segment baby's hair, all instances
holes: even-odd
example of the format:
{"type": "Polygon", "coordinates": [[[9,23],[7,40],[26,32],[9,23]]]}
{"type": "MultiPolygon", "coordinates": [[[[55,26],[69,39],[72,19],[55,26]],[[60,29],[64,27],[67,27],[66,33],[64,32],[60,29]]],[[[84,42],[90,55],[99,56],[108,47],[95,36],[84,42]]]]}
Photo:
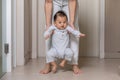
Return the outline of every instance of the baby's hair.
{"type": "Polygon", "coordinates": [[[67,16],[64,11],[60,11],[56,12],[56,14],[54,16],[54,20],[55,22],[58,16],[62,17],[66,17],[67,21],[68,20],[67,16]]]}

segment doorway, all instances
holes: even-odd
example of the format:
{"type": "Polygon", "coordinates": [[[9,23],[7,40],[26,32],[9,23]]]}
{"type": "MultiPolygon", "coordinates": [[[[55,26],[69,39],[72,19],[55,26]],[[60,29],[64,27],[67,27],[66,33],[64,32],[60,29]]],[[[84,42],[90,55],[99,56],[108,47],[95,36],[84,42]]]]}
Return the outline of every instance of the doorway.
{"type": "MultiPolygon", "coordinates": [[[[80,31],[86,34],[87,36],[81,40],[80,49],[81,49],[80,56],[91,57],[95,57],[99,58],[101,53],[100,50],[100,35],[103,36],[104,34],[101,35],[100,30],[101,27],[99,22],[100,16],[101,13],[99,12],[101,7],[100,8],[101,1],[105,2],[103,1],[105,0],[91,0],[93,1],[85,0],[78,0],[80,8],[79,9],[80,16],[79,17],[80,31]]],[[[43,1],[35,0],[30,0],[31,4],[32,4],[32,9],[30,9],[30,7],[27,8],[30,10],[32,10],[32,12],[30,11],[32,15],[32,22],[31,19],[29,19],[30,21],[27,19],[25,20],[31,23],[26,23],[28,24],[27,25],[32,23],[32,28],[31,35],[32,33],[32,58],[43,57],[45,57],[45,45],[44,47],[45,41],[43,37],[43,33],[45,29],[45,21],[44,4],[44,0],[43,1]]],[[[24,14],[26,10],[25,11],[25,7],[26,4],[24,2],[23,0],[17,0],[16,8],[17,12],[16,10],[17,21],[16,23],[17,28],[16,37],[18,43],[17,44],[17,48],[18,48],[16,52],[17,54],[17,58],[19,62],[15,62],[18,63],[21,65],[24,65],[24,59],[26,52],[24,55],[24,38],[28,38],[28,36],[24,37],[25,26],[24,19],[25,18],[24,14]],[[23,34],[20,33],[23,32],[23,34]],[[19,46],[20,45],[22,46],[19,46]]],[[[27,0],[26,1],[28,5],[28,3],[30,1],[27,0]]],[[[27,48],[26,51],[30,52],[27,48]]],[[[26,17],[30,17],[28,14],[26,17]]],[[[103,21],[102,18],[101,20],[103,21]]],[[[28,44],[27,46],[29,46],[28,44]]],[[[102,50],[104,50],[103,48],[102,50]]],[[[104,53],[103,54],[104,56],[104,53]]]]}

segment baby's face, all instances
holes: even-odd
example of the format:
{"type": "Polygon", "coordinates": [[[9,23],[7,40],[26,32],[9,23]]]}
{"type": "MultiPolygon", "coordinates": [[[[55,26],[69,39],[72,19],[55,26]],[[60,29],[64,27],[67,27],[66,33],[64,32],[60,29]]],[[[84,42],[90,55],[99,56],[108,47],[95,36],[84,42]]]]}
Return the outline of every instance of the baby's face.
{"type": "Polygon", "coordinates": [[[59,29],[65,29],[67,26],[67,21],[66,17],[61,17],[59,15],[54,23],[55,26],[59,29]]]}

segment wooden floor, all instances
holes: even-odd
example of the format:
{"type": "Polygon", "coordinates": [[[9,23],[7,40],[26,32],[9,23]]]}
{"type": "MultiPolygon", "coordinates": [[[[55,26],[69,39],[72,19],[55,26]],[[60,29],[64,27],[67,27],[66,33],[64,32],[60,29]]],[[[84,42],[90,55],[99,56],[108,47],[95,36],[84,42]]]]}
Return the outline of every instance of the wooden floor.
{"type": "Polygon", "coordinates": [[[79,63],[80,65],[80,67],[83,73],[82,73],[78,75],[73,74],[72,70],[72,66],[68,65],[67,66],[66,68],[62,69],[63,68],[58,68],[57,74],[56,72],[55,74],[51,72],[51,73],[44,75],[39,73],[39,71],[45,66],[43,66],[45,63],[45,58],[40,58],[38,59],[34,59],[29,62],[24,66],[20,66],[16,68],[10,73],[8,73],[1,79],[0,80],[120,80],[119,70],[120,60],[120,59],[102,59],[102,60],[95,58],[81,58],[79,63]]]}

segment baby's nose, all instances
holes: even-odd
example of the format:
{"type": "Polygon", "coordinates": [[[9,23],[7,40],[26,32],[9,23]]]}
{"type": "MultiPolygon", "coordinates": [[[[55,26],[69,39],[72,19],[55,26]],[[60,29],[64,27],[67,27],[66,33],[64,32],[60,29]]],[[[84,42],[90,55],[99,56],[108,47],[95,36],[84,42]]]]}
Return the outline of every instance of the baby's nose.
{"type": "Polygon", "coordinates": [[[60,25],[65,25],[63,23],[60,25]]]}
{"type": "Polygon", "coordinates": [[[61,26],[64,26],[62,23],[61,26]]]}

